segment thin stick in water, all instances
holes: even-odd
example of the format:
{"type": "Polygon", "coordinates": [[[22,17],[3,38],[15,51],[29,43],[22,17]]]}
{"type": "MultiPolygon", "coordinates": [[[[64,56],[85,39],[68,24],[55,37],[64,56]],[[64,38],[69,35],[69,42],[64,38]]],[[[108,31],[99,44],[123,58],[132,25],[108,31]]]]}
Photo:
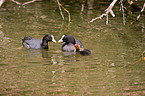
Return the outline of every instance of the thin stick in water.
{"type": "Polygon", "coordinates": [[[124,1],[122,0],[119,2],[121,5],[121,9],[123,13],[123,23],[125,26],[125,18],[124,11],[124,7],[122,2],[124,1]]]}
{"type": "Polygon", "coordinates": [[[10,0],[13,2],[17,4],[17,5],[21,5],[21,3],[17,1],[13,0],[10,0]]]}
{"type": "Polygon", "coordinates": [[[61,9],[59,1],[57,0],[57,1],[59,8],[61,15],[64,21],[64,16],[61,9]]]}
{"type": "Polygon", "coordinates": [[[70,12],[62,6],[59,2],[59,0],[57,0],[59,7],[63,20],[64,20],[64,17],[61,10],[60,6],[68,13],[69,19],[69,23],[71,21],[70,14],[70,12]]]}
{"type": "Polygon", "coordinates": [[[24,5],[32,3],[36,1],[41,1],[39,0],[31,0],[33,1],[29,1],[22,4],[23,7],[24,5]]]}
{"type": "Polygon", "coordinates": [[[143,8],[142,8],[140,13],[137,17],[137,19],[138,21],[140,17],[143,12],[145,7],[145,3],[144,2],[143,8]]]}

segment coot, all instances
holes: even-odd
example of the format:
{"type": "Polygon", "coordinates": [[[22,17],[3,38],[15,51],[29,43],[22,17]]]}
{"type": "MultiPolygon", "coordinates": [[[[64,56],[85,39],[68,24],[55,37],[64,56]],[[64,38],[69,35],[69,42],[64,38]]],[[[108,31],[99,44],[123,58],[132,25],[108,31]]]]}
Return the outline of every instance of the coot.
{"type": "Polygon", "coordinates": [[[73,37],[74,36],[68,35],[63,35],[59,41],[58,40],[58,44],[60,42],[64,42],[62,45],[62,51],[74,51],[74,44],[77,44],[81,47],[79,48],[83,48],[82,43],[78,40],[73,37]]]}
{"type": "Polygon", "coordinates": [[[29,36],[25,36],[23,40],[22,38],[22,43],[25,48],[29,48],[38,49],[48,49],[48,42],[52,41],[56,43],[56,42],[53,35],[48,34],[44,36],[42,40],[34,38],[29,36]]]}
{"type": "Polygon", "coordinates": [[[78,52],[82,55],[90,55],[91,53],[92,52],[88,49],[81,48],[80,45],[76,44],[74,45],[75,51],[76,52],[78,52]]]}

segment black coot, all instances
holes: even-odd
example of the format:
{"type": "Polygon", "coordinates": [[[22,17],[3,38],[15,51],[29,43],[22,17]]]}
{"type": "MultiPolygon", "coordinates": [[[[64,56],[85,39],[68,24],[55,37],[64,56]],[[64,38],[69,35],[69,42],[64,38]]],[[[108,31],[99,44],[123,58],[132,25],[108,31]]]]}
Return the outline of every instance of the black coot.
{"type": "Polygon", "coordinates": [[[38,49],[48,49],[48,42],[52,41],[56,43],[55,39],[54,39],[53,35],[48,34],[44,36],[42,40],[34,38],[29,36],[25,36],[23,40],[22,38],[22,43],[25,48],[29,48],[38,49]]]}
{"type": "Polygon", "coordinates": [[[60,42],[64,42],[62,45],[62,51],[74,51],[75,50],[74,45],[74,44],[78,44],[81,48],[83,48],[82,43],[78,40],[73,37],[74,36],[68,35],[63,35],[59,41],[58,40],[58,44],[60,42]]]}

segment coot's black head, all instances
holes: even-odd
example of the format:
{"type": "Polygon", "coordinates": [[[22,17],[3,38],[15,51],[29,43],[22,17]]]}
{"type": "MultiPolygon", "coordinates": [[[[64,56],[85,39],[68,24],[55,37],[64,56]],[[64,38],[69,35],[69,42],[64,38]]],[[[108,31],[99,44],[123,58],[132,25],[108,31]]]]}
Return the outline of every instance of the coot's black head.
{"type": "Polygon", "coordinates": [[[48,34],[44,36],[42,40],[42,43],[49,43],[47,42],[52,41],[56,43],[55,39],[54,39],[53,35],[48,34]]]}
{"type": "Polygon", "coordinates": [[[48,42],[52,41],[56,43],[55,39],[54,39],[53,35],[48,34],[43,37],[41,47],[44,49],[48,49],[48,42]]]}
{"type": "Polygon", "coordinates": [[[62,38],[57,42],[62,42],[71,43],[75,44],[75,38],[73,36],[69,35],[63,35],[62,38]]]}

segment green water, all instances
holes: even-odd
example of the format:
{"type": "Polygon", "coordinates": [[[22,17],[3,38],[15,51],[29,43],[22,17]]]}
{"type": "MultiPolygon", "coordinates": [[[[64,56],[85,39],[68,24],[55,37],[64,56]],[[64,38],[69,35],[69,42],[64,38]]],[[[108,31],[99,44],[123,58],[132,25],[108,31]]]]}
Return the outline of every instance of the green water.
{"type": "MultiPolygon", "coordinates": [[[[45,1],[41,2],[37,2],[21,7],[13,3],[9,3],[4,5],[0,10],[0,78],[0,95],[3,96],[25,96],[29,95],[36,96],[123,96],[121,95],[141,96],[145,95],[145,72],[144,59],[134,64],[132,63],[142,58],[144,54],[140,55],[144,50],[144,34],[145,34],[143,25],[144,20],[142,18],[139,22],[132,24],[126,21],[126,25],[123,25],[122,20],[122,14],[121,16],[118,8],[114,9],[117,16],[114,18],[109,15],[109,23],[107,26],[105,23],[105,18],[96,21],[88,24],[87,22],[96,17],[96,10],[90,9],[91,10],[85,9],[83,13],[84,14],[80,14],[80,6],[74,6],[74,9],[70,9],[72,13],[71,14],[71,22],[72,23],[68,24],[68,20],[67,13],[64,12],[65,17],[66,21],[63,22],[56,2],[47,2],[45,1]],[[63,34],[72,35],[83,43],[84,48],[90,49],[92,53],[88,56],[82,56],[78,54],[74,55],[70,53],[64,52],[61,51],[61,44],[57,43],[50,42],[49,45],[50,46],[49,50],[34,50],[32,49],[28,50],[23,48],[22,44],[21,39],[26,35],[40,39],[46,34],[53,34],[57,42],[63,34]]],[[[97,15],[100,15],[101,8],[97,11],[97,15]]],[[[105,4],[104,9],[109,5],[105,4]]]]}

